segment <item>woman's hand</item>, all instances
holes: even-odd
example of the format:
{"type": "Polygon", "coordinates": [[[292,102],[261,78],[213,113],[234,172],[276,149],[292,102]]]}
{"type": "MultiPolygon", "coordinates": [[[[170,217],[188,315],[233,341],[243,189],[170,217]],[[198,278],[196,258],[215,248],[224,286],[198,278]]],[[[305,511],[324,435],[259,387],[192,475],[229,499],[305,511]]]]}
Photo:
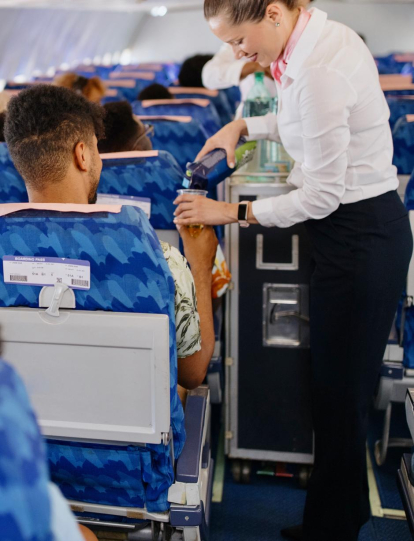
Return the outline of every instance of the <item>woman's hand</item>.
{"type": "Polygon", "coordinates": [[[194,224],[213,225],[220,225],[237,222],[238,205],[224,202],[220,202],[204,197],[187,194],[179,196],[174,202],[178,206],[174,214],[176,217],[173,222],[177,225],[190,225],[194,224]]]}
{"type": "Polygon", "coordinates": [[[229,123],[220,130],[212,137],[207,140],[204,146],[197,156],[195,160],[197,162],[205,155],[214,150],[219,148],[225,150],[227,155],[227,162],[230,168],[235,168],[235,149],[241,135],[248,135],[246,123],[242,118],[229,123]]]}

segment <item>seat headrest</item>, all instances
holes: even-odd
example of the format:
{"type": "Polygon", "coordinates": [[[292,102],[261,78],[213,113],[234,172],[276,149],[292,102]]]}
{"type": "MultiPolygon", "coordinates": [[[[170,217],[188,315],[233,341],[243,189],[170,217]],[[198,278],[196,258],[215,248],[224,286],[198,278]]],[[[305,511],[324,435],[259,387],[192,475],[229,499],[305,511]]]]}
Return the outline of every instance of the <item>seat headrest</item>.
{"type": "Polygon", "coordinates": [[[131,151],[119,152],[100,154],[101,159],[104,160],[122,159],[125,158],[129,159],[134,158],[149,158],[158,157],[159,153],[157,150],[153,150],[149,151],[131,151]]]}
{"type": "Polygon", "coordinates": [[[189,123],[193,120],[191,116],[157,115],[133,115],[137,118],[142,121],[151,121],[164,120],[174,122],[189,123]]]}
{"type": "Polygon", "coordinates": [[[61,212],[72,212],[88,214],[104,212],[111,213],[120,213],[123,205],[95,204],[96,205],[82,204],[32,203],[7,203],[3,204],[0,204],[0,216],[3,216],[24,210],[47,210],[61,212]]]}
{"type": "Polygon", "coordinates": [[[187,99],[171,99],[149,100],[145,100],[141,101],[142,108],[148,108],[153,106],[162,105],[169,105],[173,106],[178,105],[194,105],[205,108],[210,105],[210,101],[207,99],[185,98],[187,99]]]}
{"type": "Polygon", "coordinates": [[[211,97],[217,97],[219,93],[219,91],[217,90],[213,90],[205,88],[195,87],[170,87],[169,90],[172,94],[176,95],[183,94],[197,94],[206,96],[211,97]]]}

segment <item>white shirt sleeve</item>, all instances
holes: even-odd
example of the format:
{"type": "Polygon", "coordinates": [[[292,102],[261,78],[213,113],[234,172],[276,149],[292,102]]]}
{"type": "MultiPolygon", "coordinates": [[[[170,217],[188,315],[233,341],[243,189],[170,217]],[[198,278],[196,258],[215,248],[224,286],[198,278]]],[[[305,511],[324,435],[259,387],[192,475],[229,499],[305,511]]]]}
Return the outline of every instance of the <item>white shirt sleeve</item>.
{"type": "Polygon", "coordinates": [[[84,541],[84,538],[80,531],[75,518],[70,509],[65,499],[57,486],[50,482],[48,486],[51,509],[51,522],[52,532],[54,536],[54,541],[84,541]]]}
{"type": "Polygon", "coordinates": [[[206,88],[215,90],[220,89],[229,88],[233,86],[239,86],[241,73],[246,61],[243,59],[236,60],[231,46],[227,44],[223,44],[217,54],[208,62],[204,66],[202,72],[202,80],[203,84],[206,88]]]}
{"type": "MultiPolygon", "coordinates": [[[[350,112],[357,99],[357,95],[347,79],[336,70],[323,66],[310,68],[303,74],[297,92],[301,124],[304,153],[303,163],[295,169],[295,184],[301,187],[287,194],[277,197],[253,202],[252,209],[254,215],[261,224],[268,227],[274,226],[285,227],[310,219],[322,219],[336,210],[345,191],[345,180],[348,162],[348,150],[351,137],[349,123],[350,112]]],[[[261,133],[274,127],[275,120],[263,118],[263,126],[255,119],[249,119],[248,128],[252,126],[261,133]]]]}

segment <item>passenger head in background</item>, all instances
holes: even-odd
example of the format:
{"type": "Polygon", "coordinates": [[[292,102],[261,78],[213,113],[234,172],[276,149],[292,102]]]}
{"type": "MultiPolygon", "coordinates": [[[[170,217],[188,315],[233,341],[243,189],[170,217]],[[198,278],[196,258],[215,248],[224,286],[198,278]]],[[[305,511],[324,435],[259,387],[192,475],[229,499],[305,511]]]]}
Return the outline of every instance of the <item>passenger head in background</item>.
{"type": "Polygon", "coordinates": [[[186,87],[203,87],[202,78],[202,71],[204,66],[207,62],[213,58],[213,55],[203,55],[199,54],[188,58],[184,61],[181,67],[178,77],[179,82],[181,86],[186,87]]]}
{"type": "Polygon", "coordinates": [[[6,91],[2,91],[4,92],[0,92],[0,113],[4,112],[6,110],[8,102],[10,101],[11,97],[11,95],[6,91]]]}
{"type": "Polygon", "coordinates": [[[100,78],[96,76],[88,78],[70,72],[57,76],[54,80],[54,85],[68,88],[83,96],[89,100],[96,103],[100,103],[105,94],[106,89],[104,84],[100,78]]]}
{"type": "Polygon", "coordinates": [[[5,142],[4,130],[5,120],[5,112],[3,111],[4,112],[0,112],[0,142],[5,142]]]}
{"type": "Polygon", "coordinates": [[[8,107],[5,126],[5,136],[11,157],[17,169],[24,179],[28,193],[30,202],[57,203],[95,203],[102,165],[97,146],[97,140],[104,135],[103,120],[104,111],[102,107],[89,101],[70,90],[50,85],[37,85],[23,91],[11,100],[8,107]]]}
{"type": "Polygon", "coordinates": [[[168,88],[158,83],[155,83],[148,86],[142,90],[139,94],[137,98],[139,100],[149,100],[170,99],[174,99],[174,96],[169,92],[168,88]]]}
{"type": "Polygon", "coordinates": [[[98,142],[99,153],[105,153],[131,151],[144,151],[152,149],[152,144],[147,134],[150,130],[137,118],[133,114],[131,106],[127,101],[121,101],[104,104],[104,108],[106,112],[104,119],[105,137],[98,142]]]}

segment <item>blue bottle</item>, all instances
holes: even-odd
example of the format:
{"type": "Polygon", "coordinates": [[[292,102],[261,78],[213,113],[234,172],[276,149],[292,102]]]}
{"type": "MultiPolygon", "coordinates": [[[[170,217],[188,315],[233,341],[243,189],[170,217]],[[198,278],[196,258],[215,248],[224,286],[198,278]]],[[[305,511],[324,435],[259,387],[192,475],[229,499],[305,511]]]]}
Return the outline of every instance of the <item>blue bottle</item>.
{"type": "Polygon", "coordinates": [[[241,137],[236,147],[235,154],[235,168],[230,168],[227,163],[227,155],[224,149],[216,149],[205,156],[198,162],[187,163],[186,174],[182,185],[186,188],[206,190],[210,190],[231,175],[237,169],[252,159],[256,148],[256,141],[247,142],[245,138],[241,137]]]}

